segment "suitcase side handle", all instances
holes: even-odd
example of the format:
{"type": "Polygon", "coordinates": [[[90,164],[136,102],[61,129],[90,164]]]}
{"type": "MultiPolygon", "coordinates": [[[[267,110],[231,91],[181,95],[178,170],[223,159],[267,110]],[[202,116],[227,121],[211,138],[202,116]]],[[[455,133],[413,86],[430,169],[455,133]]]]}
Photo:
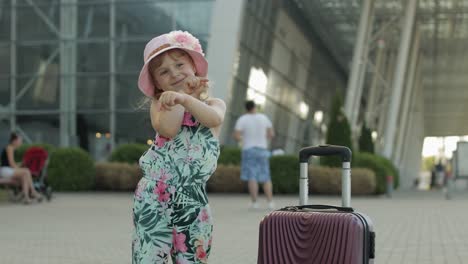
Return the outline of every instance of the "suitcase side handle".
{"type": "Polygon", "coordinates": [[[351,150],[348,148],[343,146],[329,145],[318,145],[320,146],[315,146],[303,148],[300,150],[299,157],[301,163],[309,162],[308,161],[311,156],[333,156],[337,155],[341,156],[342,160],[342,162],[350,162],[351,160],[351,150]]]}

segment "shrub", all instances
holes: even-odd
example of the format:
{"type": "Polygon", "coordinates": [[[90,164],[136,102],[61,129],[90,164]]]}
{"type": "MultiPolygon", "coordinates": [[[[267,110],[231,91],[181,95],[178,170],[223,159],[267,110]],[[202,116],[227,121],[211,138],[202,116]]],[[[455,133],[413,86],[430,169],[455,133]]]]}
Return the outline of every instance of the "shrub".
{"type": "Polygon", "coordinates": [[[53,145],[49,144],[42,143],[39,143],[35,144],[26,144],[22,145],[15,150],[15,161],[20,162],[22,161],[24,153],[26,152],[26,150],[32,147],[39,147],[43,148],[50,154],[55,148],[53,145]]]}
{"type": "Polygon", "coordinates": [[[95,185],[97,190],[127,191],[131,190],[135,190],[138,183],[142,176],[142,172],[140,168],[137,164],[133,164],[113,162],[101,162],[96,164],[96,172],[95,185]]]}
{"type": "MultiPolygon", "coordinates": [[[[341,97],[337,95],[333,98],[330,120],[326,136],[326,144],[345,146],[349,148],[353,151],[352,143],[351,138],[351,129],[347,119],[345,115],[342,110],[342,102],[341,97]]],[[[323,157],[320,159],[320,163],[322,166],[333,167],[341,167],[342,162],[339,156],[331,156],[329,157],[323,157]]]]}
{"type": "Polygon", "coordinates": [[[93,160],[89,154],[80,148],[58,148],[52,151],[48,171],[48,180],[51,186],[56,190],[70,191],[89,190],[94,187],[95,169],[93,160]]]}
{"type": "Polygon", "coordinates": [[[207,183],[207,190],[210,192],[216,192],[237,193],[246,192],[246,184],[240,180],[240,167],[236,165],[229,165],[219,164],[216,170],[207,183]]]}
{"type": "Polygon", "coordinates": [[[279,155],[277,156],[272,156],[270,159],[270,167],[274,193],[299,193],[299,160],[298,156],[290,155],[279,155]]]}
{"type": "Polygon", "coordinates": [[[371,129],[367,127],[365,122],[364,122],[361,128],[361,133],[359,139],[359,151],[362,152],[374,153],[374,144],[372,140],[372,134],[371,129]]]}
{"type": "Polygon", "coordinates": [[[138,164],[139,159],[144,152],[148,150],[149,146],[144,144],[138,144],[134,143],[132,144],[123,144],[119,146],[114,150],[112,152],[109,161],[114,162],[123,162],[132,164],[136,163],[138,164]]]}
{"type": "Polygon", "coordinates": [[[386,189],[386,177],[392,174],[392,171],[388,169],[379,157],[375,155],[368,153],[356,153],[353,157],[353,163],[354,167],[367,168],[371,170],[375,173],[377,186],[376,187],[376,193],[379,194],[385,193],[386,189]]]}
{"type": "Polygon", "coordinates": [[[227,146],[221,146],[220,156],[218,160],[218,164],[224,164],[226,165],[230,164],[235,165],[240,165],[241,163],[241,154],[242,150],[241,149],[237,147],[227,146]]]}
{"type": "MultiPolygon", "coordinates": [[[[325,167],[311,167],[309,169],[309,189],[312,194],[341,194],[342,169],[325,167]]],[[[376,185],[376,178],[374,172],[368,169],[356,168],[352,170],[351,181],[351,189],[352,195],[367,195],[375,193],[376,185]]]]}
{"type": "Polygon", "coordinates": [[[390,160],[382,156],[376,155],[377,160],[383,164],[390,172],[389,176],[390,175],[393,176],[393,186],[396,190],[399,186],[399,174],[398,170],[390,160]]]}

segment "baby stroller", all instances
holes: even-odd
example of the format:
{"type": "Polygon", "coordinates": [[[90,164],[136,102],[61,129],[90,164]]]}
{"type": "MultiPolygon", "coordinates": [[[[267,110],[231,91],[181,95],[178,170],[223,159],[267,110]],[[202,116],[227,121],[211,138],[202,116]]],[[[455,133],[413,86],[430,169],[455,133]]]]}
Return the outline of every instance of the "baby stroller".
{"type": "Polygon", "coordinates": [[[45,196],[48,201],[50,201],[52,194],[52,187],[48,185],[47,180],[47,168],[49,160],[49,156],[46,150],[40,147],[31,147],[26,150],[23,156],[22,162],[23,166],[29,169],[32,175],[34,188],[39,192],[45,196]]]}

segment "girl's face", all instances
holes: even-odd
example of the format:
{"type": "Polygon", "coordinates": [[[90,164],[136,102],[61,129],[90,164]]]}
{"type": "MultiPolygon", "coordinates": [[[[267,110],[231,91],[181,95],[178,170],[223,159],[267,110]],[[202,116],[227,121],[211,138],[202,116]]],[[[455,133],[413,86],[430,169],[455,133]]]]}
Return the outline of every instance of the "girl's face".
{"type": "Polygon", "coordinates": [[[195,76],[195,68],[191,59],[188,54],[180,50],[171,50],[167,52],[162,54],[153,60],[154,64],[150,65],[150,72],[152,76],[157,90],[159,89],[163,91],[179,91],[183,90],[187,77],[195,76]]]}

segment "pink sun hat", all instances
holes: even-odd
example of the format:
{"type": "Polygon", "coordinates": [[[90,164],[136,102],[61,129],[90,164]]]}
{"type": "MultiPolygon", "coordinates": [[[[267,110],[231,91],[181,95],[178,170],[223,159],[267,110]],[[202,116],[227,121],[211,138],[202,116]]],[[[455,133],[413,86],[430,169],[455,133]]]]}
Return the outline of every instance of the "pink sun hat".
{"type": "Polygon", "coordinates": [[[179,49],[183,50],[189,54],[193,61],[196,69],[196,75],[202,77],[206,77],[208,67],[208,63],[204,56],[202,48],[198,39],[196,38],[188,32],[184,31],[172,31],[154,38],[147,43],[144,50],[144,64],[140,72],[138,83],[139,88],[147,97],[153,97],[156,89],[149,71],[149,62],[156,57],[166,51],[173,49],[179,49]]]}

